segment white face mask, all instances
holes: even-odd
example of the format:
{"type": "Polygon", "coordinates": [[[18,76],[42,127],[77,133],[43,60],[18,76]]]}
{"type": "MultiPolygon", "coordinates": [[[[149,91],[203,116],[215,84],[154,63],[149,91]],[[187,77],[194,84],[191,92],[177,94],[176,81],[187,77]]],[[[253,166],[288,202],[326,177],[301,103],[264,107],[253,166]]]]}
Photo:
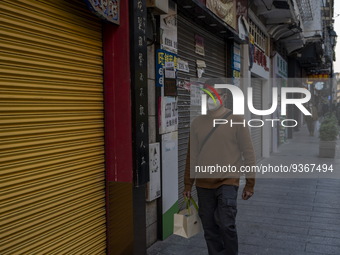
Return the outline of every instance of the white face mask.
{"type": "Polygon", "coordinates": [[[220,100],[216,100],[216,104],[210,96],[207,101],[207,106],[208,110],[213,111],[219,108],[221,105],[219,101],[220,100]]]}

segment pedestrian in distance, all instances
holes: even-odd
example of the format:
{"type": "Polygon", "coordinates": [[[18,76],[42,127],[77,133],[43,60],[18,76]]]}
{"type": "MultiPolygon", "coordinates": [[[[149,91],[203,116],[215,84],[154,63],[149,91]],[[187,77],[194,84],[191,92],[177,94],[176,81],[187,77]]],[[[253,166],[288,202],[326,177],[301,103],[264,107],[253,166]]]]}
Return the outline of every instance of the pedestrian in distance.
{"type": "Polygon", "coordinates": [[[315,128],[316,121],[318,120],[318,113],[317,109],[314,105],[310,104],[307,106],[307,110],[313,115],[307,115],[306,114],[305,119],[309,133],[310,136],[314,136],[315,128]]]}

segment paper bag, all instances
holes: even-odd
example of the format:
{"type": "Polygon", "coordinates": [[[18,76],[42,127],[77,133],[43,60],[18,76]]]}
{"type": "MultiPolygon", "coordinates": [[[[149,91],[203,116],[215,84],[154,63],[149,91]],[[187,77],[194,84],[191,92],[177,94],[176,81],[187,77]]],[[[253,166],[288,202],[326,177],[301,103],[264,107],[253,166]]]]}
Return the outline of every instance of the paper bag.
{"type": "Polygon", "coordinates": [[[176,214],[174,214],[174,226],[173,233],[180,236],[187,238],[189,238],[201,232],[202,230],[201,221],[199,217],[198,213],[194,206],[192,206],[188,209],[185,209],[176,214]]]}

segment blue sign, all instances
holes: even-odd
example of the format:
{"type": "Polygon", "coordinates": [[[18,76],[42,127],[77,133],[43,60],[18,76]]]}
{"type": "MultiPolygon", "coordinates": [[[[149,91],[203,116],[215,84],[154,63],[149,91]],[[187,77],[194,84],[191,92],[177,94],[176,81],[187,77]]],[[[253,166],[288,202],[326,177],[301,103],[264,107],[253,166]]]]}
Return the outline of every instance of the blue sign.
{"type": "Polygon", "coordinates": [[[156,53],[156,87],[163,87],[164,85],[164,69],[165,63],[168,63],[173,62],[174,64],[175,72],[177,69],[177,54],[161,49],[158,49],[156,53]]]}

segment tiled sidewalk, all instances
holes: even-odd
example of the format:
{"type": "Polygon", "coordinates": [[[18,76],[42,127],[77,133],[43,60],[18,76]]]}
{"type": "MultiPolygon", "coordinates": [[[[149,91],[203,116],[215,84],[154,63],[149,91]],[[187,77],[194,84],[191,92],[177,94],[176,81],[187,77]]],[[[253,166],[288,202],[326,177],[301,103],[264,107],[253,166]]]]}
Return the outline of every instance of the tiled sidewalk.
{"type": "MultiPolygon", "coordinates": [[[[334,178],[330,179],[320,174],[313,178],[305,179],[270,179],[258,178],[256,186],[256,194],[248,201],[239,200],[237,222],[239,237],[239,255],[260,255],[265,254],[272,255],[292,255],[340,254],[340,179],[334,178]]],[[[340,171],[340,155],[339,150],[335,159],[324,159],[318,158],[318,137],[309,137],[304,127],[300,132],[294,133],[294,138],[280,147],[280,152],[273,154],[270,158],[262,160],[259,164],[289,164],[293,162],[332,164],[335,171],[340,171]]],[[[173,235],[164,241],[159,241],[148,249],[148,255],[185,255],[189,254],[206,255],[207,251],[203,234],[199,234],[191,239],[187,239],[173,235]]]]}

